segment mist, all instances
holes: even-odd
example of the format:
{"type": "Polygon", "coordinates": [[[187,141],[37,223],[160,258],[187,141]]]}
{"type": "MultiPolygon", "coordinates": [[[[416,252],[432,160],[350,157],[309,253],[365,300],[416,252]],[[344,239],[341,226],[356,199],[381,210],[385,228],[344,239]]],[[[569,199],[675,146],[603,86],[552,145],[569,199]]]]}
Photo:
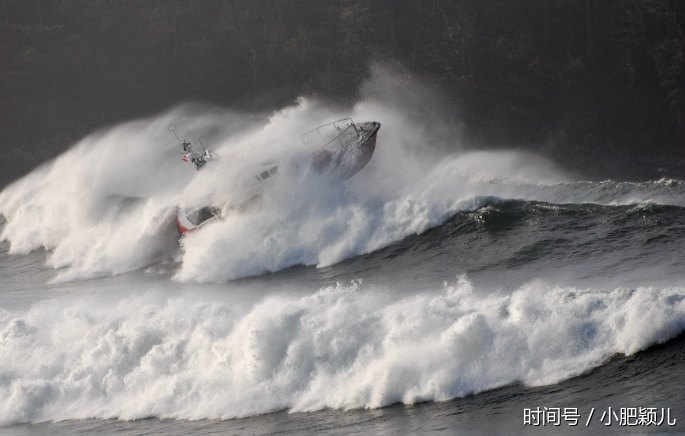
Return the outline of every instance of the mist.
{"type": "MultiPolygon", "coordinates": [[[[521,150],[472,151],[462,143],[459,122],[446,115],[436,89],[386,65],[375,65],[372,77],[363,84],[361,94],[366,96],[350,107],[339,107],[303,97],[291,105],[270,114],[247,113],[212,107],[182,104],[152,118],[133,121],[95,132],[76,143],[71,149],[1,191],[0,210],[7,220],[0,236],[10,242],[10,253],[20,255],[40,248],[48,251],[47,265],[59,269],[56,280],[73,280],[127,272],[163,262],[178,265],[174,278],[183,281],[218,282],[273,272],[295,265],[328,266],[357,255],[368,253],[440,224],[459,211],[474,210],[495,198],[514,198],[548,201],[593,201],[592,197],[569,186],[576,179],[546,159],[521,150]],[[344,117],[381,123],[376,151],[368,166],[346,183],[321,176],[309,167],[312,149],[303,143],[299,134],[318,125],[344,117]],[[181,251],[174,223],[177,207],[197,207],[211,205],[222,210],[223,219],[185,237],[181,251]],[[247,199],[245,185],[266,161],[279,163],[279,174],[266,185],[258,208],[238,213],[235,206],[247,199]],[[174,126],[180,138],[188,138],[211,149],[216,157],[199,172],[180,159],[180,146],[169,129],[174,126]]],[[[648,190],[639,195],[632,191],[629,200],[650,199],[648,190]]]]}

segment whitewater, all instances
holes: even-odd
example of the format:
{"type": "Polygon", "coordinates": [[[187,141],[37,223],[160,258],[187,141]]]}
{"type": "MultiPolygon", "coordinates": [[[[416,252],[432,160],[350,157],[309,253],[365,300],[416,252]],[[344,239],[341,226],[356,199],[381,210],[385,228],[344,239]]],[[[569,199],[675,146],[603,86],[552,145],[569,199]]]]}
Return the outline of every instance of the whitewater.
{"type": "MultiPolygon", "coordinates": [[[[171,433],[167,418],[178,424],[178,433],[188,432],[198,419],[217,431],[270,433],[274,418],[296,433],[315,427],[324,432],[352,419],[355,431],[378,431],[368,413],[388,414],[390,423],[410,422],[420,431],[468,431],[468,421],[445,421],[444,417],[483,404],[508,410],[505,425],[520,425],[523,404],[581,406],[602,400],[602,405],[666,406],[685,421],[685,397],[671,395],[668,380],[685,368],[679,346],[685,325],[685,182],[675,179],[589,182],[532,153],[514,150],[476,151],[462,145],[459,124],[435,111],[408,102],[435,102],[435,92],[384,74],[367,83],[361,100],[351,108],[335,108],[306,97],[271,114],[253,114],[196,105],[180,105],[159,115],[101,129],[0,192],[0,425],[9,431],[82,431],[127,432],[171,433]],[[355,121],[381,121],[376,151],[368,166],[346,183],[329,180],[304,166],[310,154],[298,136],[313,126],[350,115],[355,121]],[[215,204],[227,211],[236,194],[235,183],[263,162],[279,161],[279,177],[264,194],[259,208],[243,213],[224,213],[223,219],[185,237],[181,249],[174,223],[176,208],[215,204]],[[639,359],[657,377],[631,397],[608,383],[625,370],[622,359],[639,359]],[[200,172],[182,163],[171,125],[183,136],[203,141],[218,157],[200,172]],[[439,429],[392,406],[398,403],[443,416],[439,429]],[[675,360],[663,365],[658,345],[675,348],[675,360]],[[535,396],[553,386],[564,386],[568,396],[535,396]]],[[[471,411],[483,425],[493,416],[471,411]]]]}

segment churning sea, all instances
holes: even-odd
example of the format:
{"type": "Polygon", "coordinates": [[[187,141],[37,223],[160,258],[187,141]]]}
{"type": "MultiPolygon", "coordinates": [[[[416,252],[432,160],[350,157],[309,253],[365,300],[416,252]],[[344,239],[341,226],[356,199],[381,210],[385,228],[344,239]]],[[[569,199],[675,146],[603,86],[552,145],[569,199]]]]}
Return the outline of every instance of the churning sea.
{"type": "Polygon", "coordinates": [[[685,181],[667,178],[640,182],[584,181],[535,156],[511,151],[437,153],[425,157],[410,146],[416,142],[401,113],[369,101],[355,108],[355,119],[372,120],[383,114],[376,154],[369,165],[347,183],[326,183],[315,175],[284,171],[257,211],[231,214],[185,238],[181,249],[174,224],[175,207],[200,199],[222,204],[228,166],[250,161],[256,142],[300,130],[320,109],[302,100],[297,105],[271,117],[265,125],[243,129],[240,134],[215,132],[211,144],[220,158],[215,170],[189,173],[164,135],[172,120],[182,131],[229,124],[236,114],[188,114],[180,110],[98,132],[2,191],[0,264],[0,434],[273,434],[329,433],[362,434],[432,433],[451,434],[579,434],[684,431],[685,415],[685,181]],[[136,155],[134,166],[125,157],[136,155]]]}

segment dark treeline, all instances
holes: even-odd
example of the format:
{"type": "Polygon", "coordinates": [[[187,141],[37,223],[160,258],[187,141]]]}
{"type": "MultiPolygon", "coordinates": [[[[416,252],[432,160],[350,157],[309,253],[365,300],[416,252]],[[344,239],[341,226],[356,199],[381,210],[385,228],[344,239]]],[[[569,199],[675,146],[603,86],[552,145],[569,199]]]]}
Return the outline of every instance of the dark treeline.
{"type": "Polygon", "coordinates": [[[445,94],[446,108],[464,122],[467,142],[472,145],[527,147],[587,170],[589,175],[639,175],[636,169],[666,167],[685,161],[685,3],[677,0],[410,0],[246,0],[226,1],[156,0],[134,1],[98,0],[1,0],[0,5],[0,141],[18,169],[0,176],[0,185],[61,150],[91,130],[120,121],[156,113],[176,103],[188,100],[263,109],[287,103],[300,94],[343,102],[353,102],[373,60],[394,63],[433,83],[445,94]]]}

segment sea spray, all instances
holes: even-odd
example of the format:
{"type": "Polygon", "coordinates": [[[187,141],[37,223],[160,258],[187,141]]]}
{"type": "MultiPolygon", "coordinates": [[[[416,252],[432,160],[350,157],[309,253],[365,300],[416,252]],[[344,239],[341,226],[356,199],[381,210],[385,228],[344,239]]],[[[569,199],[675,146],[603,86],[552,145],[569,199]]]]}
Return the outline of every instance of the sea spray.
{"type": "Polygon", "coordinates": [[[366,254],[442,223],[459,211],[477,209],[491,199],[526,199],[553,203],[590,202],[605,204],[628,204],[643,202],[685,205],[685,185],[678,181],[635,183],[606,182],[598,184],[577,181],[550,162],[530,154],[512,151],[467,151],[460,142],[460,125],[442,112],[434,90],[387,71],[376,71],[363,88],[363,98],[351,108],[335,108],[303,97],[290,106],[267,116],[185,104],[153,118],[129,122],[96,132],[75,144],[73,148],[0,192],[0,213],[7,218],[0,237],[10,242],[10,252],[18,256],[40,248],[48,249],[48,265],[61,269],[56,280],[72,280],[117,274],[168,261],[181,262],[175,277],[183,281],[219,282],[278,270],[298,264],[327,266],[356,255],[366,254]],[[366,168],[344,184],[320,178],[310,169],[311,153],[300,140],[299,134],[319,124],[348,116],[358,121],[376,120],[382,123],[375,154],[366,168]],[[174,221],[177,207],[197,207],[209,204],[224,210],[224,220],[207,226],[184,241],[185,251],[180,253],[174,221]],[[241,197],[240,187],[265,162],[277,162],[280,170],[263,195],[260,207],[241,214],[231,208],[241,197]],[[199,171],[181,161],[179,144],[168,129],[174,125],[181,137],[203,142],[218,157],[199,171]],[[423,102],[426,108],[417,108],[412,102],[423,102]]]}
{"type": "Polygon", "coordinates": [[[391,289],[368,286],[358,281],[326,287],[305,295],[275,294],[262,297],[250,304],[236,304],[231,296],[190,291],[171,294],[159,291],[140,292],[111,301],[101,297],[60,298],[39,302],[24,310],[0,310],[0,421],[4,423],[85,418],[89,417],[131,419],[148,417],[201,419],[246,416],[284,409],[293,411],[382,407],[397,402],[409,404],[430,400],[445,400],[517,382],[535,385],[554,383],[597,366],[616,353],[631,354],[680,334],[685,326],[685,291],[678,287],[601,288],[575,288],[542,281],[532,281],[507,294],[477,287],[463,276],[441,289],[416,290],[416,294],[398,298],[391,289]]]}

